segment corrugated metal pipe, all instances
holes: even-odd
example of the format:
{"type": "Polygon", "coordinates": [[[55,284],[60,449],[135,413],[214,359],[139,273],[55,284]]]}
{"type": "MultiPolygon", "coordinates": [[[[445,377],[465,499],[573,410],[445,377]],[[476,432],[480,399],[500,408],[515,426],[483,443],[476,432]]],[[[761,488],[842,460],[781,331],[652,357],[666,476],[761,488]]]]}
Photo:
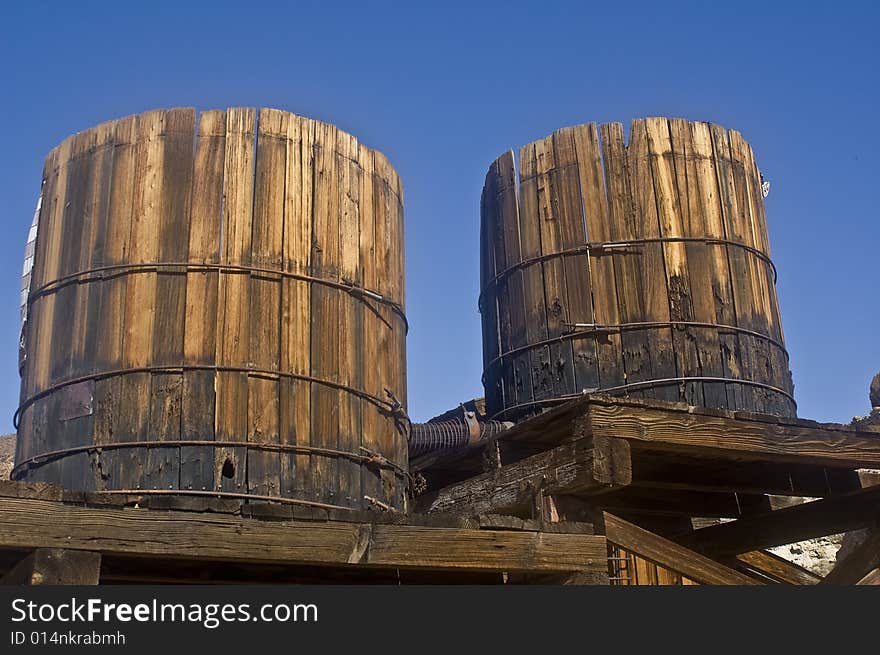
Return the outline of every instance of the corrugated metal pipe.
{"type": "Polygon", "coordinates": [[[489,438],[514,426],[513,422],[489,421],[479,421],[474,412],[465,411],[463,420],[456,420],[421,423],[413,423],[409,443],[409,458],[440,450],[453,450],[484,439],[489,438]]]}

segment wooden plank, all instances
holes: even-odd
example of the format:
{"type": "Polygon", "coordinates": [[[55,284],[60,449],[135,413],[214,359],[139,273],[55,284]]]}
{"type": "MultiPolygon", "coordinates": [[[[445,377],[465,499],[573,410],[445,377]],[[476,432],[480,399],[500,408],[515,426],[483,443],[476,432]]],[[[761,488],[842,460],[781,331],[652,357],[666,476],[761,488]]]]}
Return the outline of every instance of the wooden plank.
{"type": "MultiPolygon", "coordinates": [[[[89,153],[90,183],[83,211],[83,233],[78,271],[86,271],[105,265],[105,253],[107,249],[108,225],[116,122],[107,122],[93,128],[95,135],[94,150],[89,153]]],[[[107,327],[101,322],[107,286],[105,281],[94,281],[77,287],[77,316],[81,313],[84,320],[78,320],[73,345],[71,376],[76,377],[91,375],[97,371],[97,355],[100,341],[107,327]]],[[[89,489],[102,488],[104,484],[101,467],[93,464],[99,459],[84,453],[65,458],[63,466],[68,484],[78,484],[89,489]]],[[[89,390],[92,396],[91,411],[84,415],[65,421],[63,440],[69,447],[82,446],[93,442],[95,418],[95,385],[88,383],[79,388],[89,390]]]]}
{"type": "MultiPolygon", "coordinates": [[[[109,189],[109,198],[104,255],[104,264],[109,265],[125,264],[130,254],[131,225],[135,196],[135,178],[139,150],[144,146],[137,139],[137,116],[117,120],[114,130],[114,144],[109,189]]],[[[105,280],[99,320],[100,334],[96,344],[95,370],[118,370],[124,367],[123,349],[128,280],[130,276],[120,275],[105,280]]],[[[114,377],[95,381],[93,443],[102,444],[120,441],[121,397],[121,378],[114,377]]],[[[96,459],[96,488],[122,488],[124,470],[131,461],[130,453],[123,451],[105,451],[96,459]]]]}
{"type": "Polygon", "coordinates": [[[856,584],[860,585],[880,585],[880,568],[876,568],[869,573],[856,584]]]}
{"type": "MultiPolygon", "coordinates": [[[[586,241],[594,243],[611,242],[612,238],[609,202],[610,189],[606,187],[606,183],[600,149],[598,128],[595,123],[573,127],[580,192],[583,208],[586,241]]],[[[612,257],[598,252],[587,257],[591,284],[593,318],[596,323],[602,325],[614,325],[620,322],[614,261],[612,257]]],[[[609,332],[597,336],[596,340],[598,375],[597,387],[613,387],[623,385],[625,381],[621,336],[619,332],[609,332]]]]}
{"type": "Polygon", "coordinates": [[[629,484],[631,477],[629,454],[624,441],[601,439],[597,441],[587,438],[564,445],[425,495],[418,498],[417,511],[476,515],[501,512],[515,514],[530,511],[535,496],[541,494],[568,494],[604,491],[629,484]]]}
{"type": "MultiPolygon", "coordinates": [[[[691,237],[707,237],[707,222],[703,213],[703,205],[699,188],[698,166],[692,132],[688,121],[681,119],[669,119],[670,142],[674,166],[678,204],[680,208],[682,233],[691,237]]],[[[712,279],[712,246],[705,243],[687,243],[685,247],[689,274],[689,304],[691,320],[710,324],[716,321],[716,301],[712,285],[705,282],[712,279]]],[[[697,375],[709,377],[724,377],[721,359],[721,344],[717,329],[698,327],[690,327],[675,331],[689,340],[693,340],[698,354],[695,370],[697,375]]],[[[727,408],[727,395],[724,383],[703,381],[701,385],[703,398],[702,406],[727,408]]]]}
{"type": "MultiPolygon", "coordinates": [[[[341,279],[362,286],[360,263],[360,207],[361,169],[358,162],[359,144],[353,136],[337,130],[336,153],[336,168],[338,176],[338,186],[339,274],[341,279]]],[[[359,357],[358,339],[363,329],[364,304],[362,299],[351,294],[339,295],[338,343],[339,380],[344,386],[361,389],[364,383],[363,367],[359,357]]],[[[362,400],[346,390],[337,390],[339,443],[347,450],[356,450],[362,439],[362,400]]],[[[355,507],[360,506],[364,495],[361,490],[361,463],[341,458],[338,463],[338,504],[355,507]]],[[[391,276],[397,275],[392,265],[391,276]]],[[[396,253],[392,253],[392,261],[396,261],[396,253]]],[[[367,411],[374,411],[371,406],[367,411]]]]}
{"type": "MultiPolygon", "coordinates": [[[[316,126],[311,268],[311,275],[322,279],[338,280],[340,276],[339,256],[338,177],[336,155],[337,129],[333,126],[321,123],[316,126]]],[[[339,337],[338,322],[341,292],[321,284],[311,284],[311,377],[339,383],[339,337]]],[[[325,385],[312,383],[311,388],[312,446],[335,449],[339,447],[339,420],[338,391],[325,385]]],[[[324,502],[337,502],[332,491],[338,484],[338,465],[335,458],[313,454],[309,460],[315,498],[324,502]]],[[[386,351],[377,354],[385,361],[386,351]]]]}
{"type": "MultiPolygon", "coordinates": [[[[360,202],[359,256],[360,278],[365,288],[377,290],[379,274],[376,263],[376,194],[382,192],[377,189],[372,151],[362,144],[358,145],[358,159],[361,169],[358,195],[360,202]]],[[[362,327],[358,336],[358,350],[356,354],[362,372],[361,383],[364,390],[372,395],[380,394],[382,384],[377,366],[372,365],[373,357],[379,346],[380,315],[370,303],[362,313],[362,327]]],[[[380,431],[388,428],[387,422],[372,405],[364,405],[362,409],[362,446],[376,453],[380,448],[380,431]]],[[[382,482],[377,470],[364,469],[361,473],[361,496],[382,497],[382,482]]]]}
{"type": "MultiPolygon", "coordinates": [[[[166,120],[166,112],[159,110],[138,115],[136,125],[138,145],[136,152],[136,166],[133,180],[134,190],[127,262],[134,264],[154,262],[158,260],[164,187],[163,173],[166,120]]],[[[123,368],[144,368],[152,365],[154,328],[156,319],[157,275],[155,271],[138,271],[128,275],[123,322],[122,361],[123,368]]],[[[150,439],[150,421],[152,398],[152,376],[147,371],[122,375],[120,381],[119,430],[122,441],[138,442],[150,439]]],[[[117,482],[119,488],[135,488],[144,481],[149,464],[146,449],[134,447],[122,453],[117,482]]]]}
{"type": "MultiPolygon", "coordinates": [[[[630,238],[641,239],[653,239],[661,237],[656,197],[650,161],[647,127],[647,120],[634,120],[631,127],[630,142],[627,148],[627,164],[634,209],[629,225],[630,238]]],[[[639,320],[665,322],[670,320],[670,304],[665,269],[663,244],[654,242],[641,244],[638,249],[642,263],[642,290],[644,294],[644,316],[639,320]]],[[[672,331],[668,326],[645,329],[650,359],[650,374],[647,379],[664,379],[673,378],[677,376],[672,331]]],[[[643,390],[643,396],[672,401],[679,400],[678,385],[666,384],[643,390]]]]}
{"type": "Polygon", "coordinates": [[[481,317],[485,398],[489,413],[494,414],[501,411],[505,405],[505,398],[513,398],[512,369],[508,362],[497,361],[503,351],[501,330],[503,329],[505,348],[509,342],[510,322],[509,300],[506,282],[495,282],[496,274],[501,273],[505,266],[503,234],[498,201],[498,194],[501,184],[498,172],[498,159],[487,170],[480,200],[480,286],[479,309],[481,317]],[[500,314],[502,307],[505,314],[505,320],[502,328],[500,314]],[[503,292],[506,302],[498,302],[503,292]],[[500,257],[495,254],[500,251],[500,257]]]}
{"type": "MultiPolygon", "coordinates": [[[[255,110],[248,108],[230,108],[227,112],[224,171],[224,197],[221,244],[221,262],[236,265],[249,265],[251,256],[252,216],[254,188],[255,110]]],[[[217,341],[216,362],[219,367],[246,367],[249,353],[249,288],[250,276],[245,273],[229,271],[221,274],[218,283],[217,341]]],[[[216,381],[215,434],[217,440],[246,443],[248,434],[248,375],[244,372],[219,370],[216,381]]],[[[215,448],[215,485],[224,491],[243,493],[247,488],[245,447],[215,448]]]]}
{"type": "Polygon", "coordinates": [[[701,529],[680,538],[682,544],[700,551],[720,556],[727,556],[787,544],[873,525],[880,516],[877,505],[880,498],[880,486],[818,500],[701,529]]]}
{"type": "MultiPolygon", "coordinates": [[[[291,114],[288,121],[286,184],[284,217],[285,233],[282,249],[284,269],[302,275],[311,274],[311,265],[314,168],[314,143],[316,123],[291,114]]],[[[282,282],[281,331],[281,370],[303,376],[311,375],[311,285],[307,281],[284,277],[282,282]]],[[[306,446],[312,444],[311,423],[311,383],[301,380],[286,379],[281,382],[280,421],[280,439],[283,444],[306,446]]],[[[310,498],[306,491],[312,488],[309,455],[300,453],[281,457],[282,496],[310,498]]]]}
{"type": "Polygon", "coordinates": [[[819,584],[833,584],[837,585],[856,584],[873,570],[880,567],[880,528],[875,528],[867,534],[865,540],[843,558],[837,562],[830,572],[825,575],[819,584]]]}
{"type": "MultiPolygon", "coordinates": [[[[623,126],[619,123],[611,123],[600,126],[601,148],[608,202],[609,234],[613,242],[624,242],[641,236],[641,228],[634,224],[627,149],[624,141],[623,126]]],[[[646,311],[643,266],[643,259],[639,254],[621,253],[608,255],[613,263],[617,288],[618,316],[621,323],[643,322],[647,319],[646,311]]],[[[621,341],[624,369],[623,382],[637,382],[652,378],[651,355],[647,333],[643,330],[632,330],[621,333],[621,341]]],[[[630,395],[644,398],[644,392],[634,389],[630,395]]]]}
{"type": "MultiPolygon", "coordinates": [[[[566,282],[566,273],[563,258],[557,255],[563,247],[562,232],[560,226],[560,196],[563,190],[555,184],[557,165],[555,158],[554,140],[552,136],[534,143],[534,150],[536,174],[537,215],[523,214],[523,221],[537,222],[539,254],[545,259],[541,265],[543,276],[543,308],[547,330],[546,338],[557,339],[565,332],[563,324],[571,313],[566,282]]],[[[574,388],[573,350],[571,340],[556,340],[549,345],[549,374],[551,382],[552,396],[557,397],[572,393],[574,388]]]]}
{"type": "MultiPolygon", "coordinates": [[[[66,194],[64,200],[64,233],[58,273],[61,277],[82,271],[82,259],[90,256],[82,250],[89,247],[88,236],[96,171],[92,163],[96,145],[97,130],[92,129],[74,135],[67,170],[66,194]]],[[[77,377],[82,367],[86,334],[86,315],[78,309],[87,301],[87,285],[65,285],[57,289],[56,309],[52,331],[53,349],[50,368],[50,380],[55,383],[77,377]]],[[[89,439],[90,417],[70,418],[62,410],[69,388],[48,397],[48,404],[50,451],[84,443],[89,439]]],[[[88,475],[88,457],[83,454],[71,457],[66,457],[44,466],[46,474],[71,488],[87,488],[95,483],[92,477],[88,475]]]]}
{"type": "MultiPolygon", "coordinates": [[[[519,200],[521,192],[517,183],[518,179],[513,151],[508,151],[497,160],[498,198],[498,217],[490,236],[495,242],[496,269],[500,271],[521,261],[523,256],[520,239],[520,222],[522,214],[519,200]]],[[[527,342],[527,333],[525,291],[526,272],[521,269],[512,272],[507,279],[499,288],[499,312],[501,349],[502,353],[524,346],[527,342]]],[[[504,373],[505,395],[505,406],[528,404],[535,399],[533,375],[530,364],[530,353],[521,351],[501,363],[504,373]]]]}
{"type": "Polygon", "coordinates": [[[801,585],[811,585],[820,582],[820,577],[804,568],[767,551],[759,550],[737,555],[736,559],[750,568],[773,579],[786,584],[801,585]]]}
{"type": "MultiPolygon", "coordinates": [[[[725,128],[711,124],[710,129],[713,147],[713,155],[718,182],[722,218],[725,238],[734,241],[743,242],[744,222],[738,202],[736,175],[732,165],[729,136],[725,128]]],[[[750,287],[752,278],[746,253],[743,248],[726,245],[736,325],[748,329],[754,329],[756,309],[750,287]]],[[[758,365],[755,338],[740,333],[737,337],[738,356],[733,366],[739,373],[738,377],[746,377],[758,365]]],[[[739,395],[739,402],[733,409],[762,412],[763,406],[758,394],[747,388],[742,388],[739,395]]]]}
{"type": "MultiPolygon", "coordinates": [[[[706,237],[724,240],[726,233],[724,225],[718,176],[715,169],[713,143],[709,123],[691,122],[690,128],[694,160],[694,173],[696,202],[695,211],[699,208],[706,237]]],[[[736,325],[736,314],[733,298],[731,275],[726,246],[722,244],[706,245],[709,257],[708,278],[712,301],[711,305],[701,296],[696,296],[695,307],[697,315],[715,317],[710,321],[723,325],[736,325]]],[[[720,351],[722,377],[731,378],[741,377],[739,354],[739,343],[735,334],[719,333],[720,351]]],[[[735,409],[742,406],[742,385],[727,383],[725,387],[726,402],[717,406],[735,409]]],[[[692,218],[692,227],[697,223],[692,218]]]]}
{"type": "Polygon", "coordinates": [[[406,526],[381,525],[373,527],[367,560],[373,566],[390,566],[405,562],[404,568],[423,568],[428,569],[449,568],[470,570],[545,571],[565,569],[576,571],[597,571],[606,569],[606,547],[604,538],[593,535],[559,534],[485,530],[471,531],[442,528],[413,528],[406,526]],[[534,551],[523,556],[522,552],[527,543],[534,551]]]}
{"type": "MultiPolygon", "coordinates": [[[[195,163],[192,184],[189,239],[187,260],[193,263],[218,263],[221,234],[227,117],[223,109],[200,113],[195,148],[195,163]]],[[[186,279],[183,362],[190,366],[211,366],[216,364],[218,288],[218,272],[208,270],[187,272],[186,279]]],[[[181,431],[184,439],[209,441],[214,439],[215,423],[215,373],[209,370],[188,370],[183,373],[183,401],[181,431]]],[[[200,490],[218,488],[219,480],[215,481],[214,448],[185,446],[180,448],[180,478],[182,488],[200,490]]]]}
{"type": "MultiPolygon", "coordinates": [[[[523,260],[541,256],[541,237],[538,190],[538,174],[535,144],[530,144],[522,147],[519,154],[520,170],[519,202],[520,216],[519,234],[520,240],[520,255],[523,260]]],[[[546,340],[548,333],[544,278],[544,267],[539,263],[523,268],[523,286],[525,309],[525,323],[526,343],[533,344],[546,340]]],[[[535,401],[543,400],[554,397],[553,368],[551,350],[547,345],[528,348],[533,396],[535,401]]]]}
{"type": "MultiPolygon", "coordinates": [[[[673,239],[689,236],[686,231],[684,216],[688,209],[686,188],[683,196],[678,193],[679,176],[673,152],[670,123],[666,118],[650,118],[645,120],[645,129],[660,237],[673,239]]],[[[681,322],[690,322],[694,320],[693,297],[687,247],[684,242],[668,241],[661,244],[668,299],[669,320],[681,322]]],[[[671,330],[677,375],[683,377],[700,377],[700,356],[695,339],[683,328],[677,327],[671,330]]],[[[685,382],[680,385],[680,399],[691,405],[705,405],[702,382],[685,382]]]]}
{"type": "Polygon", "coordinates": [[[880,440],[863,434],[750,420],[725,418],[720,416],[666,410],[610,399],[602,400],[593,395],[589,402],[588,428],[594,436],[623,437],[645,447],[661,449],[686,448],[693,456],[702,453],[713,457],[739,460],[786,462],[834,467],[859,468],[873,468],[880,462],[880,440]]]}
{"type": "MultiPolygon", "coordinates": [[[[377,287],[380,293],[392,299],[400,297],[397,283],[392,281],[397,254],[396,250],[403,245],[399,242],[398,225],[399,201],[396,182],[390,183],[397,177],[386,157],[381,152],[373,151],[374,189],[373,193],[377,287]]],[[[376,391],[376,396],[387,399],[385,388],[389,389],[400,398],[403,394],[400,362],[404,361],[399,350],[401,345],[393,331],[397,319],[387,305],[377,304],[376,308],[379,321],[377,325],[376,356],[372,361],[377,369],[377,376],[380,386],[376,391]]],[[[405,456],[401,451],[401,442],[391,417],[385,416],[383,425],[378,434],[378,450],[402,461],[405,456]]],[[[380,469],[378,473],[381,481],[381,500],[398,508],[403,508],[403,497],[392,473],[387,469],[380,469]]],[[[370,406],[368,411],[376,411],[375,406],[370,406]]]]}
{"type": "Polygon", "coordinates": [[[606,512],[604,515],[606,535],[609,542],[689,578],[702,584],[721,585],[753,585],[758,584],[755,580],[715,561],[606,512]]]}
{"type": "Polygon", "coordinates": [[[339,521],[261,521],[220,514],[134,509],[97,509],[49,501],[3,498],[0,502],[0,548],[15,549],[39,547],[95,551],[107,556],[118,555],[165,558],[169,560],[214,561],[259,563],[340,565],[345,567],[400,568],[466,571],[559,571],[600,570],[606,567],[606,538],[596,535],[423,527],[408,525],[376,525],[339,521]]]}
{"type": "MultiPolygon", "coordinates": [[[[191,109],[174,109],[167,112],[162,136],[163,144],[161,180],[162,188],[159,209],[158,261],[166,262],[184,262],[188,252],[194,157],[195,111],[191,109]]],[[[156,303],[152,342],[152,366],[179,366],[183,359],[187,276],[184,268],[158,270],[156,278],[156,303]]],[[[154,440],[179,440],[182,432],[183,372],[153,374],[152,381],[149,439],[154,440]]],[[[146,455],[147,460],[144,475],[144,487],[160,489],[177,488],[180,482],[180,448],[148,448],[146,455]]]]}
{"type": "Polygon", "coordinates": [[[100,577],[101,561],[101,553],[79,550],[71,550],[60,548],[37,548],[3,576],[0,580],[0,585],[26,585],[30,586],[45,585],[97,585],[100,577]]]}
{"type": "MultiPolygon", "coordinates": [[[[584,205],[581,189],[574,128],[566,128],[553,134],[553,149],[555,165],[550,174],[551,198],[555,206],[554,214],[557,225],[559,250],[583,247],[587,242],[584,205]]],[[[565,283],[565,296],[563,320],[570,324],[596,322],[593,308],[591,263],[587,254],[565,256],[562,260],[565,283]]],[[[596,337],[592,335],[570,340],[574,373],[573,383],[566,388],[566,393],[576,393],[599,387],[599,372],[596,337]]],[[[574,328],[562,326],[564,334],[574,328]]]]}
{"type": "MultiPolygon", "coordinates": [[[[281,270],[282,265],[282,251],[285,223],[284,218],[288,120],[289,114],[274,109],[260,109],[258,118],[251,245],[251,264],[257,268],[281,270]]],[[[275,371],[280,369],[281,307],[282,284],[280,275],[251,273],[248,290],[250,310],[249,343],[249,364],[258,370],[275,371]]],[[[277,376],[253,374],[248,377],[248,443],[279,444],[280,406],[280,384],[277,376]]],[[[247,487],[250,494],[280,496],[281,454],[249,448],[247,454],[247,487]]]]}

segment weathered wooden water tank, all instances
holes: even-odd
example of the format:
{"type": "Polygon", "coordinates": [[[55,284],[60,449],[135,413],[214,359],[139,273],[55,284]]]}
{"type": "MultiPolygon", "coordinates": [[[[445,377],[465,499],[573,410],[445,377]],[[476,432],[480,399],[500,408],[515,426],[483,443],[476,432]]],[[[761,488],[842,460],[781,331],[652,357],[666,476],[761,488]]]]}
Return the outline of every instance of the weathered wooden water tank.
{"type": "Polygon", "coordinates": [[[633,121],[628,145],[621,124],[587,124],[560,130],[520,149],[518,166],[511,151],[498,158],[487,173],[481,204],[481,296],[487,412],[490,416],[516,420],[585,391],[597,390],[719,408],[791,416],[796,412],[775,287],[775,268],[771,263],[760,173],[751,149],[738,132],[705,123],[652,118],[633,121]]]}
{"type": "Polygon", "coordinates": [[[35,261],[30,290],[14,478],[62,483],[69,488],[189,494],[219,493],[355,509],[377,504],[403,509],[406,484],[406,439],[401,429],[406,401],[402,191],[398,176],[385,157],[334,126],[273,109],[232,108],[225,111],[158,110],[109,122],[66,139],[46,157],[35,261]]]}

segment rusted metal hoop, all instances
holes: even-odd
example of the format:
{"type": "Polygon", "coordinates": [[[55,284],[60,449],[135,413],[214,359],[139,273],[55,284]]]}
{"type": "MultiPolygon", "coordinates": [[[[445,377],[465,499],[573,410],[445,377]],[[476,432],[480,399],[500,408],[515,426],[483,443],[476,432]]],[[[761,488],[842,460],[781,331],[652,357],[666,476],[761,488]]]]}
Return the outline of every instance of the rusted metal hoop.
{"type": "Polygon", "coordinates": [[[323,285],[345,291],[351,294],[369,298],[387,306],[402,319],[406,334],[409,329],[408,320],[401,305],[377,292],[342,280],[332,280],[278,269],[221,263],[175,262],[145,262],[108,265],[79,271],[53,280],[30,292],[27,301],[28,308],[37,299],[71,284],[77,283],[106,280],[107,278],[132,272],[149,272],[153,270],[172,268],[183,269],[187,272],[194,271],[225,273],[250,273],[268,276],[279,276],[323,285]],[[91,275],[95,277],[84,280],[79,279],[91,275]]]}
{"type": "Polygon", "coordinates": [[[483,303],[486,294],[497,286],[499,282],[518,270],[553,258],[583,254],[593,254],[594,250],[601,254],[612,254],[616,251],[628,254],[627,247],[653,243],[699,243],[709,245],[725,245],[739,247],[753,254],[766,263],[772,272],[774,285],[777,280],[777,271],[771,259],[764,253],[758,249],[741,242],[727,239],[704,237],[656,237],[612,242],[590,242],[574,247],[550,253],[538,255],[524,259],[509,266],[492,277],[481,290],[478,299],[478,309],[482,312],[483,303]]]}
{"type": "Polygon", "coordinates": [[[219,448],[241,448],[274,452],[307,454],[348,459],[369,466],[375,466],[392,470],[405,480],[409,480],[409,472],[401,466],[380,454],[362,447],[363,454],[321,447],[286,444],[204,440],[149,440],[147,441],[115,442],[104,444],[91,444],[41,453],[19,463],[11,470],[10,477],[15,478],[20,474],[20,470],[36,468],[61,458],[75,454],[134,448],[212,447],[219,448]]]}
{"type": "Polygon", "coordinates": [[[315,383],[347,392],[373,404],[384,413],[397,419],[408,419],[400,403],[385,401],[364,391],[344,384],[297,373],[248,367],[241,367],[206,365],[183,365],[181,366],[158,366],[115,369],[70,379],[51,386],[31,396],[22,402],[16,410],[13,417],[13,425],[17,431],[23,412],[35,402],[65,387],[84,382],[135,373],[181,373],[188,371],[232,372],[261,375],[269,377],[275,376],[315,383]]]}
{"type": "Polygon", "coordinates": [[[593,393],[610,393],[625,392],[631,390],[644,389],[661,386],[691,382],[708,382],[733,383],[767,389],[784,396],[788,399],[797,407],[796,401],[792,395],[783,389],[764,383],[743,379],[720,377],[702,376],[684,377],[678,377],[657,379],[635,382],[611,387],[594,389],[584,393],[569,394],[518,404],[504,409],[491,416],[489,420],[495,420],[509,412],[514,410],[545,405],[558,404],[593,393]]]}
{"type": "Polygon", "coordinates": [[[688,327],[715,328],[722,332],[730,332],[749,335],[766,341],[778,347],[788,359],[788,353],[783,344],[772,337],[755,331],[740,327],[714,323],[690,321],[650,321],[613,324],[594,324],[589,329],[576,330],[554,337],[517,347],[500,354],[488,362],[484,368],[483,379],[484,385],[486,372],[504,360],[523,352],[565,341],[602,333],[668,327],[688,327]]]}

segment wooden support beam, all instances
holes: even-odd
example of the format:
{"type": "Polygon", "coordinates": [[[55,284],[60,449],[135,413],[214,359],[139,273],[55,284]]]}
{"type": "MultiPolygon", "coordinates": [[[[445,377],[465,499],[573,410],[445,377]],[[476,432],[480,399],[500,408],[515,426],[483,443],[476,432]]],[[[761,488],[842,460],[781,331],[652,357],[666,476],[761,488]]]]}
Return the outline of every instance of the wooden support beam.
{"type": "Polygon", "coordinates": [[[96,552],[58,548],[37,548],[3,576],[0,580],[1,585],[97,585],[100,577],[101,555],[96,552]]]}
{"type": "Polygon", "coordinates": [[[52,501],[0,497],[0,549],[59,548],[94,551],[117,556],[133,556],[193,561],[224,561],[257,564],[299,564],[353,567],[426,569],[442,571],[530,571],[565,572],[604,570],[606,563],[605,538],[595,535],[429,527],[332,521],[263,521],[228,515],[174,511],[83,507],[52,501]]]}
{"type": "Polygon", "coordinates": [[[690,490],[717,492],[734,492],[742,494],[765,494],[814,498],[852,491],[868,485],[860,482],[860,475],[853,470],[825,468],[813,465],[797,465],[788,463],[758,462],[742,463],[692,456],[679,452],[666,452],[641,448],[637,442],[630,442],[634,447],[632,451],[633,486],[655,489],[690,490]]]}
{"type": "Polygon", "coordinates": [[[721,557],[732,556],[755,550],[759,550],[873,525],[880,515],[880,487],[875,487],[806,503],[697,530],[678,539],[679,543],[699,551],[721,557]]]}
{"type": "Polygon", "coordinates": [[[869,532],[866,539],[843,559],[837,562],[830,572],[821,580],[820,584],[848,585],[857,583],[872,571],[880,566],[880,528],[875,528],[869,532]]]}
{"type": "Polygon", "coordinates": [[[754,585],[759,583],[752,578],[698,553],[694,552],[658,535],[643,529],[612,514],[604,513],[606,536],[609,542],[641,557],[702,584],[721,585],[754,585]]]}
{"type": "Polygon", "coordinates": [[[880,568],[875,568],[870,572],[863,578],[856,583],[858,585],[880,585],[880,568]]]}
{"type": "Polygon", "coordinates": [[[810,585],[817,584],[821,578],[810,571],[772,553],[761,550],[737,555],[736,560],[747,567],[779,582],[794,585],[810,585]]]}
{"type": "Polygon", "coordinates": [[[589,409],[583,418],[586,433],[591,435],[624,438],[642,446],[663,450],[685,449],[689,455],[699,454],[736,461],[785,462],[844,468],[870,468],[880,466],[880,439],[874,434],[841,429],[831,429],[792,420],[791,424],[778,422],[772,417],[735,418],[707,413],[692,412],[687,408],[663,407],[636,401],[592,396],[589,401],[589,409]]]}
{"type": "Polygon", "coordinates": [[[630,452],[626,441],[606,438],[584,438],[563,445],[419,497],[416,501],[416,511],[476,515],[490,513],[521,513],[531,515],[534,497],[543,494],[595,493],[627,485],[631,480],[630,452]]]}

